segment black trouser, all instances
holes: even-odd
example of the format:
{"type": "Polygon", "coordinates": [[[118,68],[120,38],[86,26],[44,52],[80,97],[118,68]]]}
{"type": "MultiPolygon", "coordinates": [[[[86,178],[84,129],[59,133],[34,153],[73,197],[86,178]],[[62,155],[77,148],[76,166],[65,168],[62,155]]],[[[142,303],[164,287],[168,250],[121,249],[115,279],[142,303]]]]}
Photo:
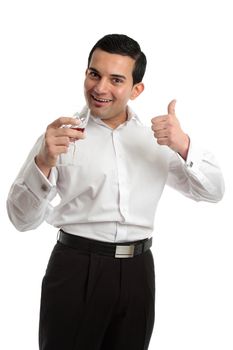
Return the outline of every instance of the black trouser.
{"type": "Polygon", "coordinates": [[[91,253],[85,253],[57,242],[52,252],[43,281],[42,286],[39,338],[40,350],[144,350],[148,349],[154,323],[155,282],[153,258],[150,250],[132,258],[124,258],[120,259],[91,253]]]}

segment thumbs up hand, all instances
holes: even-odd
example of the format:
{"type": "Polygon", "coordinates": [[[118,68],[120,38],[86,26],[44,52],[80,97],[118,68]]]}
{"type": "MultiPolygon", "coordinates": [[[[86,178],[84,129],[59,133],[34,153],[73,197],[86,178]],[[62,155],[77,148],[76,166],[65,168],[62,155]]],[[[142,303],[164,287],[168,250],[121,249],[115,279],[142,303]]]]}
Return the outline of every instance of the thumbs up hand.
{"type": "Polygon", "coordinates": [[[184,133],[176,116],[175,109],[176,104],[176,100],[172,100],[168,105],[168,114],[166,115],[154,117],[151,121],[152,123],[152,129],[159,145],[165,145],[169,147],[176,152],[180,154],[183,159],[186,160],[188,152],[189,146],[190,141],[188,135],[184,133]]]}

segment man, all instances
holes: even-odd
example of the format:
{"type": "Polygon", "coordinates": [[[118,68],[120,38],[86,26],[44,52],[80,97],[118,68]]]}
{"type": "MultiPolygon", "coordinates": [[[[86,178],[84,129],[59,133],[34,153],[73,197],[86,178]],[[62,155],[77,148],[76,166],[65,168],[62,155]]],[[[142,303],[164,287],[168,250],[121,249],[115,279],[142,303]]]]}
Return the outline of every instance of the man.
{"type": "Polygon", "coordinates": [[[182,130],[175,113],[175,99],[169,103],[167,115],[152,118],[152,129],[143,126],[136,115],[128,106],[128,101],[136,98],[143,92],[144,86],[142,81],[146,66],[146,58],[137,42],[127,36],[115,34],[102,37],[90,51],[84,85],[85,96],[87,105],[82,112],[85,116],[89,108],[91,115],[85,133],[62,126],[79,124],[74,118],[61,117],[49,125],[44,135],[38,140],[13,185],[8,197],[8,213],[16,228],[22,231],[37,228],[44,220],[60,229],[57,243],[50,258],[42,286],[39,341],[41,350],[129,350],[148,349],[154,322],[154,304],[155,292],[153,259],[150,249],[155,211],[165,185],[170,185],[192,199],[216,202],[222,198],[224,190],[222,175],[212,155],[206,152],[195,154],[195,147],[187,134],[182,130]],[[69,144],[72,139],[78,140],[75,164],[67,166],[61,164],[65,154],[70,152],[69,144]],[[57,193],[61,198],[60,203],[53,208],[51,201],[57,193]]]}

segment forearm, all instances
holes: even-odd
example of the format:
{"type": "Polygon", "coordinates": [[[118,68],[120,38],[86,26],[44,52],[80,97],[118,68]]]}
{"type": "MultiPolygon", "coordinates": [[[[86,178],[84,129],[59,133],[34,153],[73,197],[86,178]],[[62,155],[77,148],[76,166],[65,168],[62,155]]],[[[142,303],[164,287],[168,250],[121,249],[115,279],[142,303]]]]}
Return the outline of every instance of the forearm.
{"type": "Polygon", "coordinates": [[[41,137],[31,151],[13,184],[8,195],[7,204],[8,214],[11,221],[18,230],[23,231],[33,229],[40,225],[48,214],[52,209],[50,202],[56,194],[56,180],[55,169],[52,173],[51,171],[48,179],[37,166],[34,160],[41,142],[41,137]]]}
{"type": "Polygon", "coordinates": [[[34,194],[29,191],[24,184],[15,183],[12,188],[7,200],[7,207],[8,215],[11,221],[18,231],[25,231],[34,229],[40,225],[44,220],[47,210],[48,212],[48,205],[50,204],[45,201],[38,201],[34,194]]]}

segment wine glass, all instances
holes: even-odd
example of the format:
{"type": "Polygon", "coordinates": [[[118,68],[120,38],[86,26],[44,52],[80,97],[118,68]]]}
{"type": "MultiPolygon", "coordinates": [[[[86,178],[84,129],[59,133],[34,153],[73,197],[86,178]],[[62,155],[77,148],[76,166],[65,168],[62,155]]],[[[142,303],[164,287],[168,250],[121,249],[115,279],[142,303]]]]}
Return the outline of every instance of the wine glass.
{"type": "MultiPolygon", "coordinates": [[[[67,153],[61,153],[59,157],[57,163],[58,166],[62,166],[75,165],[75,160],[76,156],[77,146],[76,144],[78,140],[74,139],[70,139],[69,147],[67,153]]],[[[77,112],[72,116],[80,121],[78,125],[66,125],[62,127],[66,128],[71,128],[81,132],[84,132],[88,122],[90,115],[90,109],[88,109],[81,112],[82,113],[77,112]]]]}

